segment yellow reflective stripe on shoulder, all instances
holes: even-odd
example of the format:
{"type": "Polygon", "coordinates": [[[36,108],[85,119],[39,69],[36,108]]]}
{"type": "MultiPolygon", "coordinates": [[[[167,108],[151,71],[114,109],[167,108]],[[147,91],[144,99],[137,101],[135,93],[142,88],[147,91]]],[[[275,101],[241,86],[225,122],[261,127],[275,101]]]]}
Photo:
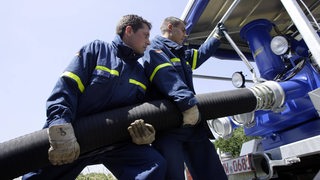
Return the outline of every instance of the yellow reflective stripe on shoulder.
{"type": "Polygon", "coordinates": [[[193,49],[193,56],[192,69],[193,70],[196,68],[198,56],[198,50],[193,49]]]}
{"type": "Polygon", "coordinates": [[[84,90],[85,89],[83,84],[80,78],[75,74],[71,72],[66,71],[66,72],[63,73],[62,76],[65,76],[70,78],[76,81],[76,82],[78,86],[79,91],[80,89],[81,94],[84,90]]]}
{"type": "Polygon", "coordinates": [[[170,61],[174,63],[175,62],[180,62],[180,59],[175,57],[176,58],[171,58],[170,61]]]}
{"type": "Polygon", "coordinates": [[[168,66],[172,66],[172,64],[168,63],[164,63],[159,65],[154,69],[154,70],[151,75],[149,80],[150,80],[151,83],[156,73],[162,68],[168,66]]]}
{"type": "Polygon", "coordinates": [[[96,70],[100,70],[108,72],[113,75],[118,76],[119,76],[119,72],[116,70],[112,70],[104,66],[96,66],[95,68],[96,70]]]}
{"type": "Polygon", "coordinates": [[[146,85],[145,85],[142,83],[138,81],[133,79],[129,79],[129,83],[131,83],[139,86],[145,90],[145,92],[147,88],[146,85]]]}

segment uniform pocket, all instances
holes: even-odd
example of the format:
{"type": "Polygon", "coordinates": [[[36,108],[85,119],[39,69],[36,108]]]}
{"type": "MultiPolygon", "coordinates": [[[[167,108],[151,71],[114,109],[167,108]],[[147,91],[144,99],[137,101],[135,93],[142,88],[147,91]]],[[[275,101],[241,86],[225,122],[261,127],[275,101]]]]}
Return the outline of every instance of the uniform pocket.
{"type": "Polygon", "coordinates": [[[94,70],[91,81],[91,84],[104,84],[109,82],[110,80],[111,79],[115,77],[115,75],[113,75],[108,72],[100,70],[94,70]]]}

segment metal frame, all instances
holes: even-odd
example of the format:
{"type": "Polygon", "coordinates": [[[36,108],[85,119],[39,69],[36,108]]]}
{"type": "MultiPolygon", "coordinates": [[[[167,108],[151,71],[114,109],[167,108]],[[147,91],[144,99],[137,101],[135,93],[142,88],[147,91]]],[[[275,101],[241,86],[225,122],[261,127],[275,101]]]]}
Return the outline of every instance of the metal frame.
{"type": "Polygon", "coordinates": [[[315,31],[305,14],[303,12],[296,0],[281,0],[282,3],[297,28],[308,46],[311,53],[314,57],[315,61],[319,67],[320,64],[320,40],[319,36],[315,31]]]}

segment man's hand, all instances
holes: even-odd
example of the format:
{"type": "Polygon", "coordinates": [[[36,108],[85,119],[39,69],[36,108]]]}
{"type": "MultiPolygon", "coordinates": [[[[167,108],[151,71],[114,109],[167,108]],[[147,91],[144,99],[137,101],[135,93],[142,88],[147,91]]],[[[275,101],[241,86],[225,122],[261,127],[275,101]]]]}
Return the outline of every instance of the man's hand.
{"type": "Polygon", "coordinates": [[[197,105],[196,105],[191,108],[183,112],[182,111],[183,117],[183,126],[192,126],[198,123],[200,115],[199,112],[197,105]]]}
{"type": "Polygon", "coordinates": [[[144,120],[140,119],[137,119],[139,120],[135,120],[133,123],[132,122],[128,128],[129,133],[131,136],[133,142],[138,145],[149,144],[151,144],[155,139],[155,130],[151,124],[144,123],[144,120]]]}
{"type": "Polygon", "coordinates": [[[223,23],[218,23],[217,28],[217,30],[215,32],[214,37],[218,38],[219,40],[220,38],[225,36],[223,31],[227,32],[227,29],[223,23]]]}
{"type": "Polygon", "coordinates": [[[49,159],[50,162],[54,165],[61,165],[71,163],[79,157],[80,151],[80,147],[75,136],[73,128],[70,122],[66,124],[56,125],[54,125],[48,128],[47,132],[49,137],[50,147],[48,151],[49,159]]]}

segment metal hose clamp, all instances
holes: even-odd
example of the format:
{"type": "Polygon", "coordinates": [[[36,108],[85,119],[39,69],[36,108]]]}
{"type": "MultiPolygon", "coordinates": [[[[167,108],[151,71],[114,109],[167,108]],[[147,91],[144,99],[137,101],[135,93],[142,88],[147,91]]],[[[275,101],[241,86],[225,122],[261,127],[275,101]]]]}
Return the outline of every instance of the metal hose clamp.
{"type": "Polygon", "coordinates": [[[274,81],[268,81],[258,84],[257,84],[253,87],[249,88],[254,94],[255,95],[257,99],[257,103],[256,110],[267,110],[278,111],[283,106],[285,99],[285,94],[283,89],[280,85],[280,84],[274,81]]]}

